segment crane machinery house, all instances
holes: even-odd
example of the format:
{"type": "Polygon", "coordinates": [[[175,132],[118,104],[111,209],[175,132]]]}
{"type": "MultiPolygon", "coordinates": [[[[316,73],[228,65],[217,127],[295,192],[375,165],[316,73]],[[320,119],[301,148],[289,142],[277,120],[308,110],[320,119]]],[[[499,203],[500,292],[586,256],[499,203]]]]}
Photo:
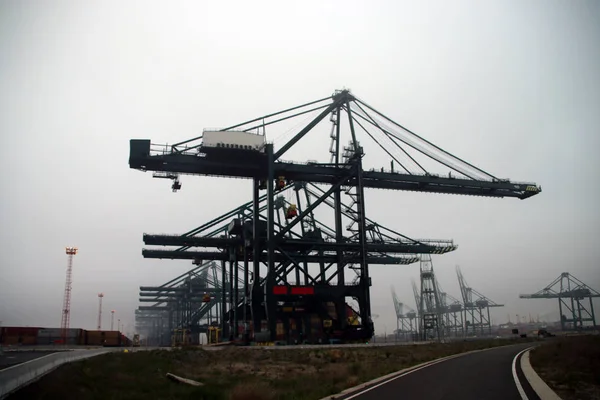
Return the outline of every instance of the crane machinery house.
{"type": "Polygon", "coordinates": [[[240,131],[203,131],[202,146],[203,151],[213,151],[217,149],[221,152],[224,150],[227,151],[253,151],[264,152],[265,136],[263,135],[240,131]]]}

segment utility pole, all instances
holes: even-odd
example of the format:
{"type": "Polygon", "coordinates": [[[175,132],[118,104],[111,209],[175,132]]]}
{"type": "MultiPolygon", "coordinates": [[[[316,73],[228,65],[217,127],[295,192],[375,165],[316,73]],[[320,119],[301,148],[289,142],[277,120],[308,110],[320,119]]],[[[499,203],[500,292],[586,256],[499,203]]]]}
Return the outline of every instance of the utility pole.
{"type": "Polygon", "coordinates": [[[104,296],[103,292],[98,294],[99,302],[98,318],[97,329],[100,330],[101,330],[101,324],[102,318],[101,320],[102,312],[102,300],[104,296]]]}
{"type": "Polygon", "coordinates": [[[68,263],[67,267],[64,294],[62,314],[61,321],[61,337],[63,342],[66,346],[67,338],[67,333],[69,328],[70,322],[71,295],[72,281],[72,276],[73,256],[77,254],[78,249],[74,247],[66,247],[66,253],[68,256],[68,263]]]}
{"type": "Polygon", "coordinates": [[[111,331],[115,330],[114,329],[114,318],[115,310],[111,310],[111,331]]]}

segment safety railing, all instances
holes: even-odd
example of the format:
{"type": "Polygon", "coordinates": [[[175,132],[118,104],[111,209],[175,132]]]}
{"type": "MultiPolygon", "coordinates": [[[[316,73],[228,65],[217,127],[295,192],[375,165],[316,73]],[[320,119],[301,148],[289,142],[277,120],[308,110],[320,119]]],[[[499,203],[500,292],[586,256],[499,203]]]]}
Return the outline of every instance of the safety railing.
{"type": "Polygon", "coordinates": [[[96,350],[80,350],[66,351],[54,353],[11,367],[4,369],[0,371],[0,400],[6,397],[10,394],[36,380],[57,368],[63,364],[107,353],[111,350],[101,349],[96,350]]]}

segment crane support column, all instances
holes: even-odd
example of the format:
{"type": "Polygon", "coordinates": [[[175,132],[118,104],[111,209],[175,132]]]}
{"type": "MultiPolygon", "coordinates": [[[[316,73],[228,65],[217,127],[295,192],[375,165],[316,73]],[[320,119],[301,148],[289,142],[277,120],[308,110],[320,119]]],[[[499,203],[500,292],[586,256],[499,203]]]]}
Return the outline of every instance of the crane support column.
{"type": "Polygon", "coordinates": [[[244,326],[243,335],[243,339],[244,343],[248,343],[249,341],[248,321],[249,319],[247,314],[249,298],[249,265],[248,260],[247,247],[244,243],[243,253],[244,257],[244,284],[243,307],[243,322],[244,326]]]}
{"type": "Polygon", "coordinates": [[[226,261],[221,261],[221,287],[222,291],[221,296],[221,310],[220,317],[221,323],[222,335],[225,335],[226,333],[227,324],[225,320],[226,310],[226,303],[227,299],[226,292],[227,285],[226,272],[226,261]]]}
{"type": "Polygon", "coordinates": [[[234,272],[234,268],[236,265],[235,256],[236,250],[235,247],[230,255],[231,258],[229,264],[229,310],[229,340],[233,341],[235,334],[235,325],[234,327],[235,319],[235,315],[237,307],[237,303],[235,303],[234,284],[234,278],[235,280],[234,272]]]}
{"type": "MultiPolygon", "coordinates": [[[[341,188],[337,188],[334,193],[334,204],[336,241],[340,244],[343,240],[342,209],[341,188]]],[[[340,157],[340,106],[338,106],[335,113],[335,153],[334,157],[336,167],[339,167],[340,163],[339,155],[340,157]]],[[[343,261],[343,252],[339,249],[336,253],[337,261],[337,275],[338,287],[343,288],[345,285],[345,264],[343,261]]],[[[344,330],[346,327],[347,318],[345,318],[346,314],[346,305],[345,296],[338,299],[336,306],[336,311],[338,316],[338,320],[340,325],[340,329],[344,330]]]]}
{"type": "Polygon", "coordinates": [[[260,213],[259,202],[259,187],[260,183],[258,178],[254,178],[253,181],[253,260],[252,292],[251,297],[251,306],[253,322],[253,330],[255,334],[261,332],[261,325],[262,305],[265,296],[260,287],[260,276],[261,232],[259,225],[259,217],[260,213]]]}
{"type": "Polygon", "coordinates": [[[276,275],[274,259],[274,247],[275,243],[274,218],[274,166],[273,145],[269,143],[264,147],[267,155],[267,279],[265,287],[265,296],[268,327],[272,341],[276,340],[276,326],[277,328],[276,309],[274,299],[273,288],[275,284],[276,275]]]}

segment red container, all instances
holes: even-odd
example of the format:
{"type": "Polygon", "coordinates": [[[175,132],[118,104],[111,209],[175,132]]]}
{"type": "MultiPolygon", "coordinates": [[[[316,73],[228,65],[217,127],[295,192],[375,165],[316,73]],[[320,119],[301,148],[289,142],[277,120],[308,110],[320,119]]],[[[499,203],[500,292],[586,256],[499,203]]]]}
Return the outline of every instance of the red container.
{"type": "Polygon", "coordinates": [[[1,343],[4,345],[14,345],[19,344],[19,337],[17,336],[11,336],[3,335],[1,343]]]}
{"type": "Polygon", "coordinates": [[[2,327],[2,336],[23,336],[21,337],[28,336],[35,336],[37,337],[39,329],[42,329],[38,327],[2,327]]]}
{"type": "Polygon", "coordinates": [[[21,343],[23,345],[36,345],[37,343],[37,336],[24,336],[20,338],[22,339],[21,343]]]}

